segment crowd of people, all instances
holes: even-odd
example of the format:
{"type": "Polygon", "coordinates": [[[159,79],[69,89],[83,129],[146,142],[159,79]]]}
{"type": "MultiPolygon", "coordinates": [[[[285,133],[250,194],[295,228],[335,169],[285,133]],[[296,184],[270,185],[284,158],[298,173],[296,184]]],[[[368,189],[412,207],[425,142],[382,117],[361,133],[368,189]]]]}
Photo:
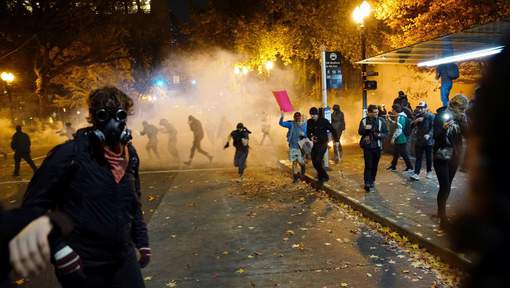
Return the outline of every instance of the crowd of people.
{"type": "Polygon", "coordinates": [[[439,189],[437,199],[438,215],[442,228],[448,224],[448,219],[446,215],[446,203],[450,193],[453,180],[462,160],[462,155],[467,155],[463,142],[468,126],[468,118],[469,112],[475,100],[469,101],[467,97],[461,94],[457,94],[452,99],[442,100],[448,104],[438,109],[435,114],[431,113],[426,102],[422,101],[413,110],[405,93],[400,91],[392,106],[392,111],[387,113],[383,106],[369,105],[368,110],[368,116],[361,121],[359,131],[362,138],[360,144],[364,151],[365,163],[365,190],[369,192],[374,190],[374,182],[381,151],[385,138],[389,138],[393,149],[393,157],[388,170],[397,172],[398,159],[403,158],[405,165],[404,173],[406,173],[410,180],[419,181],[424,154],[426,162],[426,178],[430,179],[434,178],[433,167],[439,184],[439,189]],[[414,168],[409,153],[410,148],[414,148],[415,159],[414,168]]]}
{"type": "MultiPolygon", "coordinates": [[[[15,161],[14,176],[19,175],[20,160],[25,160],[35,173],[29,184],[21,207],[10,211],[0,210],[1,238],[0,287],[8,287],[9,280],[7,276],[11,266],[22,276],[40,272],[49,260],[55,267],[55,273],[62,287],[144,287],[141,269],[149,264],[151,256],[147,227],[142,214],[139,169],[140,161],[136,150],[131,142],[132,136],[126,124],[134,103],[126,94],[114,87],[105,87],[91,92],[89,99],[89,126],[76,131],[68,124],[61,133],[70,140],[53,148],[38,169],[30,156],[31,140],[19,125],[11,141],[15,161]]],[[[503,247],[502,241],[509,238],[503,228],[507,228],[506,195],[501,176],[507,155],[497,155],[502,143],[491,138],[503,113],[492,115],[491,109],[501,110],[504,106],[495,108],[488,96],[476,111],[466,96],[458,94],[450,99],[442,99],[446,105],[431,113],[423,100],[413,109],[405,93],[400,91],[389,112],[381,105],[370,104],[367,108],[367,115],[360,120],[358,131],[364,158],[364,187],[367,192],[375,192],[375,183],[380,159],[386,140],[393,146],[393,155],[388,170],[397,171],[398,159],[403,158],[405,165],[404,172],[410,180],[419,181],[424,154],[426,165],[426,178],[433,178],[434,169],[439,185],[437,200],[437,213],[442,227],[449,226],[446,210],[446,204],[456,172],[464,159],[464,140],[471,123],[482,129],[471,149],[479,154],[473,162],[479,177],[472,180],[477,189],[486,184],[491,193],[487,199],[475,193],[481,204],[465,222],[459,235],[466,235],[466,231],[477,232],[477,238],[469,242],[470,248],[479,250],[482,255],[480,263],[493,268],[492,259],[499,259],[498,250],[482,247],[482,241],[493,242],[496,247],[503,247]],[[413,144],[415,160],[414,166],[408,151],[413,144]],[[482,117],[489,120],[491,125],[483,124],[482,117]]],[[[336,162],[342,158],[341,136],[346,127],[343,113],[338,105],[334,105],[330,120],[327,116],[327,109],[310,107],[308,121],[301,112],[294,112],[292,120],[286,120],[282,113],[278,124],[287,129],[288,157],[292,163],[293,181],[297,182],[305,175],[306,159],[310,159],[317,173],[317,182],[319,187],[329,180],[325,159],[328,152],[328,144],[332,142],[336,162]]],[[[238,123],[235,130],[230,133],[224,148],[229,148],[231,140],[235,149],[234,162],[242,181],[245,172],[251,131],[242,123],[238,123]]],[[[141,134],[148,136],[147,151],[158,157],[157,132],[169,134],[168,151],[177,159],[176,139],[177,131],[166,119],[160,119],[160,128],[145,122],[141,134]]],[[[190,114],[188,123],[193,134],[193,143],[187,165],[191,164],[196,152],[202,153],[210,162],[214,158],[200,147],[205,134],[200,121],[190,114]]],[[[501,82],[495,83],[488,79],[484,81],[484,96],[489,94],[502,95],[501,82]]],[[[486,270],[480,268],[474,278],[483,288],[486,270]]],[[[505,279],[504,275],[494,268],[494,279],[505,279]]],[[[502,66],[497,66],[502,75],[508,71],[502,66]]],[[[508,62],[508,50],[502,56],[508,62]]],[[[493,78],[502,79],[500,75],[495,74],[493,78]]],[[[270,137],[264,131],[264,138],[270,137]]]]}
{"type": "MultiPolygon", "coordinates": [[[[461,94],[456,95],[447,101],[448,105],[438,109],[435,114],[429,111],[428,103],[422,101],[413,109],[407,96],[403,91],[399,91],[393,102],[391,111],[386,111],[385,105],[368,105],[367,114],[359,123],[358,133],[361,137],[359,144],[363,151],[364,161],[364,189],[368,192],[375,192],[375,184],[380,158],[386,144],[392,146],[392,152],[393,156],[387,170],[397,172],[398,159],[403,159],[405,166],[403,170],[405,177],[412,181],[420,181],[420,176],[424,155],[426,164],[425,171],[425,178],[434,179],[434,169],[439,185],[437,200],[437,213],[441,226],[445,227],[448,223],[446,212],[446,204],[454,177],[460,164],[466,160],[461,157],[466,154],[463,139],[466,133],[470,108],[474,102],[461,94]],[[410,152],[411,147],[414,152],[414,166],[410,152]]],[[[305,174],[306,159],[310,159],[317,173],[317,185],[320,187],[329,180],[327,159],[328,151],[328,144],[332,146],[335,163],[341,159],[342,151],[340,140],[342,133],[345,129],[345,119],[339,105],[335,104],[330,119],[326,119],[323,108],[312,107],[309,111],[310,119],[306,120],[300,112],[295,112],[292,120],[284,121],[284,114],[280,116],[279,125],[287,129],[288,158],[292,165],[293,182],[297,182],[305,174]]]]}

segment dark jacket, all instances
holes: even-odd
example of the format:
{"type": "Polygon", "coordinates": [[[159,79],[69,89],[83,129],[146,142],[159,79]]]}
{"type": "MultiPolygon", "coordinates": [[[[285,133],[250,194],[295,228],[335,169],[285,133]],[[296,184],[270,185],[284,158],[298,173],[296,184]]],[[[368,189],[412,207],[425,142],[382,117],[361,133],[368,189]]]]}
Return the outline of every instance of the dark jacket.
{"type": "Polygon", "coordinates": [[[137,248],[148,247],[148,238],[146,225],[143,219],[140,200],[139,159],[135,148],[129,143],[128,148],[130,157],[126,173],[117,185],[111,171],[103,155],[103,149],[88,128],[77,132],[74,139],[56,147],[51,151],[39,170],[35,174],[28,186],[23,203],[23,207],[36,208],[41,214],[48,210],[56,210],[65,213],[74,224],[74,229],[66,242],[70,246],[81,256],[85,266],[98,265],[124,259],[133,248],[133,243],[137,248]]]}
{"type": "Polygon", "coordinates": [[[14,132],[16,133],[12,136],[11,147],[16,153],[29,153],[31,144],[30,138],[26,133],[22,132],[14,132]]]}
{"type": "Polygon", "coordinates": [[[320,118],[316,121],[310,118],[307,122],[307,137],[311,139],[316,136],[317,140],[317,144],[321,145],[327,143],[329,139],[328,136],[328,131],[333,134],[333,139],[337,139],[337,133],[329,121],[323,118],[320,118]]]}
{"type": "Polygon", "coordinates": [[[190,121],[189,125],[194,137],[194,139],[203,139],[204,135],[204,133],[203,128],[201,123],[198,119],[194,118],[190,121]]]}
{"type": "Polygon", "coordinates": [[[331,116],[332,121],[331,123],[334,129],[336,130],[337,134],[345,130],[345,124],[344,113],[341,111],[333,111],[332,115],[331,116]]]}
{"type": "Polygon", "coordinates": [[[437,109],[437,113],[434,119],[434,123],[433,127],[434,131],[434,152],[442,148],[452,147],[454,152],[453,157],[459,157],[462,152],[462,145],[463,135],[466,130],[467,124],[465,119],[456,119],[452,118],[459,129],[450,129],[450,132],[442,126],[445,124],[444,115],[450,112],[444,107],[437,109]]]}
{"type": "Polygon", "coordinates": [[[422,117],[425,119],[421,122],[413,122],[412,124],[412,128],[414,129],[416,137],[416,143],[417,145],[426,146],[432,146],[434,142],[433,134],[434,116],[431,112],[425,112],[423,116],[419,116],[416,118],[422,117]],[[427,140],[425,139],[425,135],[430,135],[430,138],[427,140]]]}
{"type": "Polygon", "coordinates": [[[244,145],[242,139],[249,139],[249,134],[251,134],[251,133],[248,129],[244,128],[241,130],[233,130],[230,134],[233,140],[233,145],[236,149],[237,150],[247,151],[249,149],[249,145],[244,145]]]}
{"type": "Polygon", "coordinates": [[[383,143],[384,139],[388,136],[388,131],[386,123],[383,118],[379,117],[375,118],[365,117],[360,122],[358,133],[361,136],[360,143],[361,148],[366,149],[378,149],[383,150],[383,143]],[[366,129],[368,125],[372,125],[370,129],[366,129]],[[369,136],[368,137],[368,141],[365,141],[365,137],[369,136]]]}

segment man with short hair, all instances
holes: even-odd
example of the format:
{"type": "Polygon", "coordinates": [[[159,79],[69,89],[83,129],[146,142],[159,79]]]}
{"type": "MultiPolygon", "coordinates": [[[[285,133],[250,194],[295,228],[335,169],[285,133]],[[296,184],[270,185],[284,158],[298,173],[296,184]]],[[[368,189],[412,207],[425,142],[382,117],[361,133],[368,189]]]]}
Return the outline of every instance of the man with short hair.
{"type": "Polygon", "coordinates": [[[292,164],[293,178],[295,184],[300,178],[300,176],[304,178],[305,170],[305,161],[303,152],[300,147],[299,142],[301,139],[306,137],[307,123],[303,121],[303,118],[300,112],[295,112],[293,116],[294,120],[284,121],[283,122],[284,116],[282,112],[279,122],[279,125],[283,127],[288,129],[287,136],[287,140],[289,147],[289,160],[292,164]],[[298,166],[300,166],[300,173],[298,170],[298,166]]]}
{"type": "Polygon", "coordinates": [[[26,161],[32,169],[35,174],[37,168],[31,157],[31,153],[30,149],[31,145],[30,137],[22,131],[21,125],[17,125],[15,134],[12,137],[11,144],[11,148],[15,151],[14,156],[15,166],[13,176],[19,176],[20,164],[22,159],[26,161]]]}
{"type": "Polygon", "coordinates": [[[410,177],[411,179],[416,181],[421,180],[419,176],[422,164],[423,154],[425,152],[426,164],[426,176],[429,180],[433,178],[432,169],[432,151],[434,142],[433,131],[434,115],[428,111],[427,103],[422,101],[416,108],[415,116],[415,120],[411,122],[411,127],[414,129],[416,137],[415,148],[415,168],[414,172],[410,177]]]}
{"type": "Polygon", "coordinates": [[[329,176],[326,171],[323,165],[323,159],[326,152],[329,138],[328,133],[330,133],[333,135],[333,139],[337,139],[336,131],[328,120],[323,117],[319,117],[319,111],[316,107],[312,107],[309,112],[312,118],[307,121],[307,136],[313,143],[313,147],[311,153],[312,161],[313,165],[317,172],[318,186],[322,187],[323,183],[329,181],[329,176]]]}
{"type": "Polygon", "coordinates": [[[367,116],[360,121],[358,132],[361,137],[360,146],[363,150],[364,160],[365,165],[364,170],[364,188],[368,193],[375,188],[374,183],[377,175],[378,165],[383,147],[383,142],[388,133],[386,123],[382,118],[378,117],[379,110],[376,105],[372,104],[368,106],[367,112],[367,116]]]}
{"type": "Polygon", "coordinates": [[[48,155],[28,185],[22,207],[35,210],[42,216],[49,210],[63,213],[74,223],[74,229],[67,238],[51,237],[52,259],[58,280],[64,288],[86,287],[103,288],[115,287],[138,288],[145,287],[141,271],[149,262],[151,254],[148,241],[148,235],[142,212],[139,170],[139,157],[131,141],[131,134],[127,126],[127,118],[133,106],[132,99],[115,87],[105,87],[93,91],[89,96],[89,121],[91,126],[78,130],[73,139],[55,147],[48,155]]]}

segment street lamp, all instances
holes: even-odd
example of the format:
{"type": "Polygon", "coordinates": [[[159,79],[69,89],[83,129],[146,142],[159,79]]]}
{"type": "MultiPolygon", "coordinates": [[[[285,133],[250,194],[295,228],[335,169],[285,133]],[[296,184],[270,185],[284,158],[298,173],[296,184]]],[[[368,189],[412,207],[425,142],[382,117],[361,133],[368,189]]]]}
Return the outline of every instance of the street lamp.
{"type": "Polygon", "coordinates": [[[0,74],[0,78],[5,82],[8,84],[12,83],[13,82],[15,78],[13,73],[7,72],[3,72],[0,74]]]}
{"type": "MultiPolygon", "coordinates": [[[[364,19],[370,15],[371,10],[371,6],[367,1],[363,1],[360,5],[355,8],[352,15],[354,22],[359,26],[361,42],[361,60],[364,60],[366,57],[366,29],[364,23],[364,19]]],[[[362,80],[362,94],[363,116],[365,117],[367,113],[367,91],[365,88],[365,84],[367,77],[366,73],[367,71],[367,64],[362,64],[361,69],[362,67],[362,72],[361,76],[362,80]]]]}
{"type": "Polygon", "coordinates": [[[15,77],[13,73],[9,72],[4,72],[0,73],[0,78],[4,83],[4,94],[8,97],[9,101],[9,107],[11,119],[11,121],[14,120],[13,115],[13,109],[12,96],[9,89],[9,85],[15,80],[15,77]]]}

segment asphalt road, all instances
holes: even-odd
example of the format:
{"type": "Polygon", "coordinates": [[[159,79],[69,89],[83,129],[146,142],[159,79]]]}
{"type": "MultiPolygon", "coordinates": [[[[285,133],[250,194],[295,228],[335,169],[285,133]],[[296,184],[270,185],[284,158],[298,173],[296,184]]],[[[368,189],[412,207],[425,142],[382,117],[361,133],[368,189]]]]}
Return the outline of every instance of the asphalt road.
{"type": "MultiPolygon", "coordinates": [[[[304,183],[292,184],[290,176],[277,168],[257,164],[248,168],[247,177],[243,183],[238,183],[235,170],[224,164],[214,166],[198,165],[179,170],[142,171],[143,202],[145,215],[148,222],[153,256],[151,264],[143,271],[147,287],[420,287],[443,286],[434,271],[418,266],[409,253],[366,225],[363,220],[337,205],[304,183]]],[[[2,177],[0,184],[2,202],[12,208],[19,204],[28,179],[2,177]]],[[[58,287],[50,271],[26,282],[20,287],[58,287]]]]}

